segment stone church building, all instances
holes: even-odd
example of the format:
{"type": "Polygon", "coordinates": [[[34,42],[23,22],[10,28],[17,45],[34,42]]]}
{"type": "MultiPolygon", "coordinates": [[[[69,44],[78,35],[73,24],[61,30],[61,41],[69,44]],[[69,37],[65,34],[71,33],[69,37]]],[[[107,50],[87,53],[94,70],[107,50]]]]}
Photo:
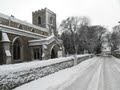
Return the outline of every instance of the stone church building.
{"type": "Polygon", "coordinates": [[[60,57],[64,55],[64,48],[61,40],[56,37],[56,14],[50,10],[46,8],[33,12],[32,13],[32,24],[25,22],[21,20],[17,19],[13,16],[8,16],[0,13],[0,64],[8,64],[22,62],[26,61],[39,60],[47,60],[47,59],[60,57]]]}

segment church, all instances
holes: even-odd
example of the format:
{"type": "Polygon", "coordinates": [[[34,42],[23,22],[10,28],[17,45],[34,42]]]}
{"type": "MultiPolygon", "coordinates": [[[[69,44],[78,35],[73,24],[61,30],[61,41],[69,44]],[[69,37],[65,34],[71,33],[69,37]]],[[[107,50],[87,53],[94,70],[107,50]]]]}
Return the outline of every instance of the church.
{"type": "Polygon", "coordinates": [[[62,40],[61,40],[56,37],[57,33],[56,22],[56,14],[50,10],[46,8],[42,9],[34,12],[32,12],[32,24],[26,22],[15,18],[13,15],[9,16],[0,13],[0,64],[11,64],[15,63],[31,61],[36,60],[45,60],[64,56],[64,49],[62,40]]]}

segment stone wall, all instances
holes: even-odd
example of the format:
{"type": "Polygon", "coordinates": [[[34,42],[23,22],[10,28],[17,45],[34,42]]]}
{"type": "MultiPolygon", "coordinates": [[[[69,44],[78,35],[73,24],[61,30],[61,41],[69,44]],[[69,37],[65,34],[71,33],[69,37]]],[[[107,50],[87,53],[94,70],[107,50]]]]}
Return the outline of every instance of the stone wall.
{"type": "MultiPolygon", "coordinates": [[[[61,60],[56,63],[51,64],[44,66],[40,67],[40,66],[33,68],[29,68],[25,70],[19,71],[15,71],[1,75],[0,76],[0,90],[10,90],[21,85],[29,82],[34,80],[48,75],[59,71],[60,70],[67,68],[69,68],[75,65],[74,63],[76,59],[73,58],[75,57],[73,57],[66,59],[67,58],[63,58],[67,60],[61,60]]],[[[82,61],[87,60],[85,59],[91,58],[94,56],[92,55],[86,55],[81,57],[79,56],[77,57],[78,61],[78,63],[77,64],[81,62],[82,61]]],[[[61,59],[63,59],[62,57],[61,59]]],[[[56,58],[55,60],[57,60],[56,58]]]]}

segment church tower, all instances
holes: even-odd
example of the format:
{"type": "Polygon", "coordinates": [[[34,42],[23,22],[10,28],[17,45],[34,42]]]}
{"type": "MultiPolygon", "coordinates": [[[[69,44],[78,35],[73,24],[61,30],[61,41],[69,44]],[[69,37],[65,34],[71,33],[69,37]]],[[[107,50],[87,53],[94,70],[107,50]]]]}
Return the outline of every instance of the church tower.
{"type": "Polygon", "coordinates": [[[55,36],[56,34],[56,14],[50,10],[46,8],[45,9],[37,10],[39,11],[32,12],[32,22],[33,24],[44,28],[48,28],[50,36],[54,31],[55,36]]]}

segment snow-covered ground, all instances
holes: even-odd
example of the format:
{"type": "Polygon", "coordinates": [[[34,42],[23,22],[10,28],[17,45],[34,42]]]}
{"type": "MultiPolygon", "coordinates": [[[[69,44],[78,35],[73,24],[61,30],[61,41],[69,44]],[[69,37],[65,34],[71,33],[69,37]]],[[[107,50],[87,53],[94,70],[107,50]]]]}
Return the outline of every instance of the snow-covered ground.
{"type": "Polygon", "coordinates": [[[95,57],[93,58],[92,58],[83,62],[78,65],[74,66],[74,67],[63,70],[60,71],[45,77],[31,82],[27,84],[21,86],[13,90],[120,90],[120,59],[119,59],[112,57],[95,57]]]}

